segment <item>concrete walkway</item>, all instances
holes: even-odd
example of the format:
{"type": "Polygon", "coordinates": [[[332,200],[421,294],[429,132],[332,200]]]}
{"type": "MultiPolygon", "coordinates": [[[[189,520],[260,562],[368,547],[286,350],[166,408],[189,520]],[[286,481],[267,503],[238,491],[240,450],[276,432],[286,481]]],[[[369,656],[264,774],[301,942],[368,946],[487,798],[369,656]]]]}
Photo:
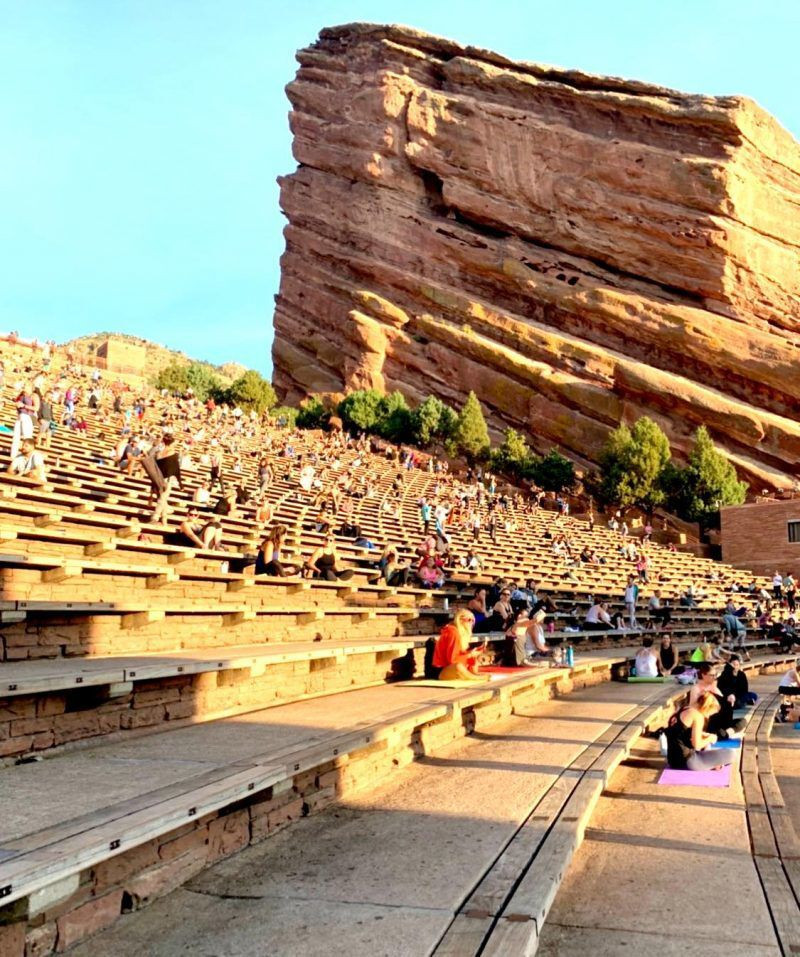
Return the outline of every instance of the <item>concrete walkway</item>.
{"type": "Polygon", "coordinates": [[[800,729],[795,729],[793,723],[781,724],[776,723],[773,727],[770,745],[773,769],[787,809],[791,817],[795,830],[800,834],[800,729]]]}
{"type": "Polygon", "coordinates": [[[386,786],[300,822],[272,838],[214,866],[177,891],[143,911],[123,918],[115,927],[74,950],[76,957],[140,957],[175,957],[179,955],[240,957],[332,955],[411,957],[432,953],[457,911],[559,773],[615,720],[621,719],[638,702],[669,689],[607,683],[547,702],[482,734],[464,740],[406,769],[386,786]]]}
{"type": "MultiPolygon", "coordinates": [[[[661,957],[695,954],[705,957],[778,957],[781,953],[751,854],[740,775],[735,767],[730,788],[661,787],[656,784],[663,763],[658,757],[657,742],[643,739],[632,754],[641,758],[640,767],[621,766],[597,805],[590,826],[559,891],[540,938],[538,954],[543,957],[590,953],[595,957],[657,954],[661,957]]],[[[773,676],[751,680],[751,688],[761,693],[775,690],[777,678],[773,676]]]]}

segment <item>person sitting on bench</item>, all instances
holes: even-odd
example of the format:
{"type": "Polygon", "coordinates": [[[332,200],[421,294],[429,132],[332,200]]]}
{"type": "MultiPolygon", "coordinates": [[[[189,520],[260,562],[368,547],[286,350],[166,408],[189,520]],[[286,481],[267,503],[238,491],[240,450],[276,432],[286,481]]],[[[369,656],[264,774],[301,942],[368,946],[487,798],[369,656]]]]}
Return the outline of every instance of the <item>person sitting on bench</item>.
{"type": "Polygon", "coordinates": [[[689,661],[693,664],[712,661],[713,649],[712,644],[713,634],[709,632],[704,632],[702,636],[702,642],[695,648],[690,656],[689,661]]]}
{"type": "Polygon", "coordinates": [[[676,674],[683,670],[683,666],[679,665],[675,646],[673,646],[671,635],[665,633],[661,638],[658,651],[659,659],[659,670],[662,675],[676,674]]]}
{"type": "Polygon", "coordinates": [[[611,618],[608,610],[608,606],[606,602],[595,602],[589,609],[586,614],[584,622],[584,630],[595,631],[611,630],[613,627],[611,618]]]}
{"type": "Polygon", "coordinates": [[[344,580],[350,579],[354,573],[354,569],[341,567],[334,536],[329,533],[322,544],[316,548],[304,565],[304,571],[308,577],[317,578],[329,581],[344,580]]]}
{"type": "Polygon", "coordinates": [[[793,667],[788,670],[781,680],[778,692],[784,696],[775,720],[782,724],[788,720],[796,720],[799,713],[798,704],[800,697],[800,658],[798,658],[793,667]]]}
{"type": "Polygon", "coordinates": [[[504,631],[511,626],[515,617],[513,609],[511,605],[510,598],[511,592],[509,588],[503,588],[497,601],[493,606],[491,613],[486,621],[485,626],[482,630],[487,631],[504,631]]]}
{"type": "Polygon", "coordinates": [[[178,532],[174,540],[176,544],[185,546],[186,544],[203,549],[220,550],[223,532],[221,524],[217,518],[207,519],[201,519],[199,511],[195,507],[190,507],[184,521],[179,524],[178,532]]]}
{"type": "Polygon", "coordinates": [[[28,479],[33,483],[39,485],[46,484],[47,478],[43,453],[36,450],[34,439],[24,439],[21,444],[19,453],[12,459],[7,471],[10,475],[19,475],[28,479]]]}
{"type": "Polygon", "coordinates": [[[648,609],[650,617],[662,628],[666,627],[670,624],[672,615],[672,610],[669,606],[669,602],[665,599],[662,601],[660,589],[655,589],[654,593],[648,601],[648,609]]]}
{"type": "Polygon", "coordinates": [[[285,577],[298,574],[300,569],[296,565],[286,563],[282,557],[286,532],[286,527],[280,524],[275,526],[262,541],[259,547],[255,565],[255,574],[279,577],[285,577]]]}
{"type": "Polygon", "coordinates": [[[488,611],[486,603],[486,597],[487,593],[485,587],[480,586],[475,589],[472,599],[468,602],[467,607],[473,614],[474,622],[475,626],[480,626],[479,630],[483,630],[482,624],[488,619],[488,611]]]}
{"type": "Polygon", "coordinates": [[[438,680],[484,680],[479,673],[478,661],[481,651],[486,646],[470,651],[470,642],[474,620],[472,613],[465,609],[461,609],[456,613],[453,622],[443,627],[436,642],[432,663],[434,668],[439,669],[438,680]]]}
{"type": "Polygon", "coordinates": [[[781,694],[788,696],[800,696],[800,658],[798,658],[793,667],[786,672],[781,681],[778,691],[781,694]]]}
{"type": "Polygon", "coordinates": [[[401,563],[398,550],[395,545],[389,544],[385,547],[377,566],[381,571],[382,578],[389,587],[406,586],[408,579],[409,569],[407,565],[401,563]]]}
{"type": "Polygon", "coordinates": [[[506,631],[506,638],[513,643],[513,654],[515,667],[530,667],[534,665],[536,655],[543,656],[549,656],[549,648],[539,634],[540,630],[534,622],[532,622],[527,611],[523,610],[506,631]]]}
{"type": "Polygon", "coordinates": [[[734,752],[727,750],[708,750],[718,739],[716,734],[707,732],[706,726],[710,718],[716,715],[719,710],[717,699],[711,692],[702,692],[695,701],[672,716],[666,730],[667,746],[667,762],[670,768],[680,770],[703,771],[715,769],[734,762],[734,752]]]}

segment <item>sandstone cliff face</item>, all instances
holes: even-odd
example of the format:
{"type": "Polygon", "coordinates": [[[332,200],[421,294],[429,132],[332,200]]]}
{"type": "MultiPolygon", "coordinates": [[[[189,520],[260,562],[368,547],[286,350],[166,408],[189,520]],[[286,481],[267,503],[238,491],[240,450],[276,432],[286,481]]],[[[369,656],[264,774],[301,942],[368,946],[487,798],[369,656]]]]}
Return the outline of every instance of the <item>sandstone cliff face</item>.
{"type": "Polygon", "coordinates": [[[288,88],[297,172],[281,180],[281,205],[288,219],[280,291],[275,308],[275,383],[288,397],[367,386],[401,390],[413,400],[432,393],[456,404],[473,388],[496,424],[524,429],[540,449],[556,443],[584,463],[593,461],[610,428],[646,413],[660,422],[680,456],[702,422],[745,475],[758,484],[785,484],[800,462],[798,411],[800,324],[800,147],[751,100],[686,95],[649,85],[520,63],[405,28],[357,24],[324,30],[316,44],[298,53],[299,72],[288,88]]]}

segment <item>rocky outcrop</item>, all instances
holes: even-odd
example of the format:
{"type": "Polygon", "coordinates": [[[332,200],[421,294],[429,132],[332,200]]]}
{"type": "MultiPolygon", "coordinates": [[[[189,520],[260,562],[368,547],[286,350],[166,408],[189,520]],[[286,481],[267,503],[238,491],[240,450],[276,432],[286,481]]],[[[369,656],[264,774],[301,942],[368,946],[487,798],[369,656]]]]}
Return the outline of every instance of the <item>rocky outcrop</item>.
{"type": "Polygon", "coordinates": [[[679,456],[703,422],[745,475],[760,485],[786,484],[800,463],[798,408],[800,325],[800,147],[773,119],[747,98],[694,96],[635,82],[523,63],[400,27],[357,24],[323,30],[316,44],[298,53],[300,69],[288,88],[297,172],[281,179],[281,203],[288,220],[275,322],[275,382],[287,397],[366,386],[400,390],[414,400],[432,392],[455,404],[474,388],[495,424],[522,428],[540,449],[556,444],[583,462],[593,461],[609,429],[646,412],[662,424],[679,456]]]}

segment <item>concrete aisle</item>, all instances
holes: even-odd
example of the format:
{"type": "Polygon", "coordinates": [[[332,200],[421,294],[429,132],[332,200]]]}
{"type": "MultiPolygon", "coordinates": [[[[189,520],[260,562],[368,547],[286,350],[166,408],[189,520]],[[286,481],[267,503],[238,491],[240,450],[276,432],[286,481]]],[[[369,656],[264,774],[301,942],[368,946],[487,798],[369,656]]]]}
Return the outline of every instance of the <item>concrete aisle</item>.
{"type": "Polygon", "coordinates": [[[781,724],[776,723],[773,727],[770,746],[773,770],[795,830],[800,834],[800,729],[795,729],[793,723],[781,724]]]}
{"type": "Polygon", "coordinates": [[[609,682],[533,708],[528,716],[511,718],[488,734],[478,734],[402,771],[386,786],[302,821],[265,842],[216,865],[168,897],[138,913],[126,916],[113,928],[74,950],[75,957],[191,956],[196,957],[306,957],[337,954],[402,957],[420,957],[431,952],[467,896],[558,773],[613,721],[653,690],[609,682]]]}
{"type": "MultiPolygon", "coordinates": [[[[659,787],[656,783],[661,767],[650,767],[621,766],[598,804],[582,844],[559,891],[539,941],[538,957],[552,957],[588,953],[595,957],[696,954],[705,957],[779,957],[780,951],[751,854],[738,762],[729,788],[659,787]]],[[[658,757],[657,742],[643,739],[632,754],[646,759],[658,757]]],[[[751,680],[751,687],[758,692],[774,691],[777,679],[773,676],[751,680]]]]}

